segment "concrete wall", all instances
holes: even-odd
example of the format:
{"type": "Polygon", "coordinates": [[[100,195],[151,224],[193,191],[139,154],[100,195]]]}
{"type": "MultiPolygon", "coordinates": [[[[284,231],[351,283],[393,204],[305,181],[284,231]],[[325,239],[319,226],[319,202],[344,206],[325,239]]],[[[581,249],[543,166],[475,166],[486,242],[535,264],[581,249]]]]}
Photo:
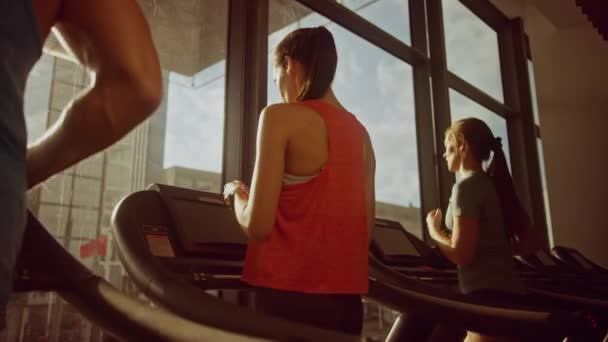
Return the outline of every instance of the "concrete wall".
{"type": "Polygon", "coordinates": [[[574,5],[574,0],[551,2],[551,9],[545,6],[545,2],[538,0],[493,0],[494,5],[510,17],[522,17],[530,42],[533,61],[547,181],[554,243],[576,248],[595,261],[608,268],[608,173],[608,50],[608,46],[587,20],[581,20],[582,15],[574,5]]]}

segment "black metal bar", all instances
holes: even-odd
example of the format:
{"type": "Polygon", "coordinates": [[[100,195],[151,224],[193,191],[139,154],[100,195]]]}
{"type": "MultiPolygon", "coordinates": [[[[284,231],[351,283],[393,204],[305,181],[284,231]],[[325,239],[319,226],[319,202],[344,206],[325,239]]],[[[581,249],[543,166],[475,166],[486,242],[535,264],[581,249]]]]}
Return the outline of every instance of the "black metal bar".
{"type": "Polygon", "coordinates": [[[246,98],[245,105],[243,109],[243,119],[244,119],[242,143],[243,158],[241,168],[241,172],[242,180],[249,184],[252,176],[255,161],[257,126],[259,114],[267,102],[267,77],[268,55],[268,0],[247,0],[247,15],[245,44],[246,76],[243,80],[245,83],[246,98]]]}
{"type": "Polygon", "coordinates": [[[354,12],[334,1],[320,0],[298,0],[299,2],[320,14],[326,17],[395,57],[412,65],[428,62],[425,54],[416,49],[411,47],[378,27],[354,12]]]}
{"type": "Polygon", "coordinates": [[[240,179],[247,183],[250,182],[255,159],[255,145],[258,115],[266,102],[267,72],[268,8],[268,0],[231,0],[229,8],[229,19],[228,42],[226,107],[223,168],[222,182],[240,179]]]}
{"type": "Polygon", "coordinates": [[[529,190],[532,202],[532,216],[537,228],[542,229],[542,238],[545,246],[549,247],[549,237],[544,204],[542,182],[540,172],[540,165],[536,140],[536,126],[534,122],[532,99],[525,46],[523,22],[521,18],[517,18],[509,23],[509,27],[512,36],[514,49],[514,57],[519,95],[520,108],[522,123],[524,145],[526,146],[525,153],[525,158],[527,166],[529,185],[529,190]]]}
{"type": "Polygon", "coordinates": [[[519,113],[508,118],[507,122],[511,155],[512,176],[520,199],[531,214],[537,234],[545,247],[549,247],[549,235],[545,213],[542,184],[540,173],[540,166],[536,140],[538,132],[534,122],[531,89],[528,74],[527,57],[522,20],[518,18],[510,21],[503,31],[499,33],[499,45],[501,57],[503,86],[505,97],[505,103],[519,113]]]}
{"type": "Polygon", "coordinates": [[[487,109],[507,119],[511,115],[513,115],[513,111],[509,106],[502,103],[453,73],[448,71],[448,86],[481,105],[487,109]]]}
{"type": "MultiPolygon", "coordinates": [[[[439,191],[436,180],[435,171],[434,146],[434,134],[431,98],[432,98],[430,83],[430,68],[426,65],[417,65],[413,67],[413,81],[415,112],[418,171],[419,175],[421,206],[421,217],[423,217],[429,210],[440,207],[441,203],[438,195],[439,191]]],[[[415,48],[426,53],[428,45],[426,31],[426,21],[425,4],[423,0],[409,0],[410,24],[410,30],[412,39],[412,43],[415,48]]],[[[428,239],[428,233],[423,224],[422,230],[425,240],[428,239]]]]}
{"type": "Polygon", "coordinates": [[[511,29],[507,28],[498,34],[499,50],[500,55],[503,90],[505,103],[516,109],[518,113],[507,120],[507,131],[509,140],[509,144],[511,167],[511,172],[516,189],[520,199],[528,210],[531,210],[530,199],[528,193],[527,164],[525,160],[525,151],[526,147],[524,143],[521,117],[518,84],[516,73],[515,50],[511,29]]]}
{"type": "Polygon", "coordinates": [[[461,0],[459,1],[471,11],[485,23],[493,29],[498,32],[504,27],[508,24],[509,19],[489,1],[485,0],[461,0]]]}
{"type": "Polygon", "coordinates": [[[243,139],[242,135],[243,127],[243,109],[245,101],[245,90],[243,81],[245,72],[244,44],[246,27],[245,22],[246,15],[245,10],[246,4],[246,0],[231,0],[229,4],[228,17],[228,31],[226,65],[225,119],[224,124],[222,179],[222,185],[228,181],[242,178],[241,172],[243,139]]]}
{"type": "Polygon", "coordinates": [[[526,56],[528,60],[532,60],[530,44],[528,35],[526,34],[524,34],[525,46],[525,50],[526,56]]]}
{"type": "Polygon", "coordinates": [[[444,167],[441,161],[441,152],[443,148],[443,132],[451,124],[447,66],[442,7],[441,0],[427,0],[427,17],[429,37],[430,57],[430,68],[432,80],[433,109],[434,113],[435,150],[435,166],[440,203],[442,208],[448,207],[447,206],[451,192],[451,185],[454,180],[454,176],[444,167]]]}

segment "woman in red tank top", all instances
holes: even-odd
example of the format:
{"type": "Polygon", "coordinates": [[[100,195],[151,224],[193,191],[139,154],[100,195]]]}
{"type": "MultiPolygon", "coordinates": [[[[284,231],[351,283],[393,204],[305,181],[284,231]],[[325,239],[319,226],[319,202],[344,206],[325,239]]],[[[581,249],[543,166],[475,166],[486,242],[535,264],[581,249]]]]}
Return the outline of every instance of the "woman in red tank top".
{"type": "Polygon", "coordinates": [[[358,120],[339,103],[330,87],[334,77],[337,63],[336,49],[332,35],[325,27],[299,29],[291,32],[276,47],[274,59],[275,80],[284,103],[271,105],[265,108],[260,115],[257,138],[257,152],[250,193],[241,181],[233,181],[224,186],[224,197],[234,208],[237,219],[249,241],[242,280],[256,287],[256,309],[286,318],[322,327],[360,334],[362,326],[362,307],[360,295],[367,292],[367,257],[369,240],[374,222],[374,183],[375,161],[369,136],[358,120]]]}

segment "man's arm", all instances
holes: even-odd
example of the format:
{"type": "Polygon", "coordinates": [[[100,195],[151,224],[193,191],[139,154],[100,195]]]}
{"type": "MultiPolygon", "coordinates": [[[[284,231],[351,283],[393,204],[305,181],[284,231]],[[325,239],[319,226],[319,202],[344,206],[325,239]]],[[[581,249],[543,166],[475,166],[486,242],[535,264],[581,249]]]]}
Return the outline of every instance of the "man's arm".
{"type": "Polygon", "coordinates": [[[92,73],[92,84],[68,104],[58,121],[37,141],[27,148],[27,167],[28,187],[32,187],[58,172],[113,144],[149,116],[156,109],[162,98],[162,87],[160,67],[148,25],[137,3],[133,0],[84,1],[80,0],[35,0],[34,5],[42,38],[46,38],[53,23],[61,41],[69,52],[92,73]]]}

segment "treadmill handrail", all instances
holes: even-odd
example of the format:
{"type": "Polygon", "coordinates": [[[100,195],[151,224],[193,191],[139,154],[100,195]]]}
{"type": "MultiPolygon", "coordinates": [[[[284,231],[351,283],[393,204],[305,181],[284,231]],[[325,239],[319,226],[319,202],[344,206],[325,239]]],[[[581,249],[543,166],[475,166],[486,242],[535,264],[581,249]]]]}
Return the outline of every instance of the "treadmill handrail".
{"type": "Polygon", "coordinates": [[[266,340],[199,324],[161,309],[151,307],[116,289],[105,280],[95,275],[78,261],[53,238],[46,229],[29,211],[16,280],[17,286],[16,290],[23,288],[22,283],[27,283],[27,291],[42,290],[55,290],[89,320],[118,339],[129,341],[199,341],[203,340],[232,342],[233,341],[253,342],[266,340]],[[49,284],[54,284],[56,288],[49,288],[49,284]],[[28,274],[24,279],[19,278],[24,274],[28,274]],[[42,282],[36,281],[43,278],[42,282]],[[53,278],[52,282],[46,281],[53,278]]]}
{"type": "Polygon", "coordinates": [[[573,330],[582,329],[587,326],[583,316],[577,313],[559,312],[553,312],[537,308],[505,303],[505,307],[496,307],[496,303],[488,304],[480,304],[476,298],[449,291],[406,277],[384,265],[372,255],[370,255],[370,276],[377,281],[375,285],[372,281],[370,288],[370,297],[396,309],[403,310],[395,302],[400,300],[403,306],[415,304],[421,308],[419,312],[431,315],[438,321],[448,322],[462,327],[468,330],[491,334],[503,334],[507,336],[515,336],[522,335],[522,331],[527,330],[532,334],[536,334],[536,330],[540,329],[549,332],[566,334],[573,330]],[[380,286],[385,291],[392,291],[391,300],[387,300],[374,289],[380,286]]]}

